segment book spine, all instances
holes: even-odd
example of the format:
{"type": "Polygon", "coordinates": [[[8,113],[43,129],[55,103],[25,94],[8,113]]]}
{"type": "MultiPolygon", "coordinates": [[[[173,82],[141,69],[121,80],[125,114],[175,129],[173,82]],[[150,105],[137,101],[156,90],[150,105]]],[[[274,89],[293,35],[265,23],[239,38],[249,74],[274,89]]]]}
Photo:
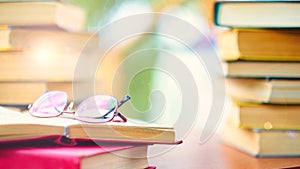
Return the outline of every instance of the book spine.
{"type": "Polygon", "coordinates": [[[220,5],[224,2],[222,2],[218,1],[220,2],[215,2],[214,7],[214,13],[213,20],[215,25],[218,26],[222,26],[219,22],[219,16],[220,10],[219,12],[220,8],[220,5]]]}

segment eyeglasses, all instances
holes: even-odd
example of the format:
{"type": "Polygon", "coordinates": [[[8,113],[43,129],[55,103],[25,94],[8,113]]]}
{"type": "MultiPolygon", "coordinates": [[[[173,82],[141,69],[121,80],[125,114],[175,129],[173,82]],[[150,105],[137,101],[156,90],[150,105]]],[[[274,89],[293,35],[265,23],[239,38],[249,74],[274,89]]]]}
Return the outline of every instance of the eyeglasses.
{"type": "Polygon", "coordinates": [[[68,104],[67,94],[62,91],[50,91],[45,93],[36,100],[33,104],[29,106],[29,112],[32,116],[44,118],[49,117],[56,117],[62,115],[63,113],[72,114],[74,118],[80,121],[91,123],[102,123],[114,121],[121,122],[126,122],[127,120],[125,116],[118,112],[118,108],[122,106],[126,101],[130,100],[130,96],[126,95],[119,103],[115,97],[108,95],[96,95],[88,98],[83,101],[77,106],[75,110],[73,110],[74,102],[72,101],[68,104]],[[118,117],[122,120],[113,120],[118,117]]]}

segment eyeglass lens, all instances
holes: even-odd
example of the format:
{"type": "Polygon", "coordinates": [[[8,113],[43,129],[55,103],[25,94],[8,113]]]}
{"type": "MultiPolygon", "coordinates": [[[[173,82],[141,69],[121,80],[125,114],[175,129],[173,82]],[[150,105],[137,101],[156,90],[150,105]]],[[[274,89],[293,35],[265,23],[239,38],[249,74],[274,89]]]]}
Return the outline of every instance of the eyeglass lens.
{"type": "Polygon", "coordinates": [[[81,121],[90,122],[104,122],[109,121],[114,117],[114,113],[116,110],[118,101],[114,97],[107,95],[99,95],[91,97],[90,97],[85,100],[78,105],[75,111],[75,118],[81,121]]]}
{"type": "Polygon", "coordinates": [[[42,95],[32,106],[29,111],[31,114],[31,115],[39,117],[54,117],[60,115],[64,108],[67,103],[67,96],[65,92],[55,91],[51,91],[53,92],[48,92],[42,95]]]}

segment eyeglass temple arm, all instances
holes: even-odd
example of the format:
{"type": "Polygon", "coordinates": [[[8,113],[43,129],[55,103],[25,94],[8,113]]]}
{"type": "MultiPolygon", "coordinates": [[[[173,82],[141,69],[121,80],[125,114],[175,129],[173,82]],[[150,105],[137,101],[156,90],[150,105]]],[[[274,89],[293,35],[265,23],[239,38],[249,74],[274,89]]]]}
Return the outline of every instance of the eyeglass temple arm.
{"type": "MultiPolygon", "coordinates": [[[[125,96],[124,96],[122,100],[118,103],[118,109],[120,107],[125,103],[130,100],[131,97],[127,95],[125,96]]],[[[107,113],[102,116],[103,117],[105,117],[112,112],[115,108],[114,106],[113,108],[108,111],[107,113]]]]}
{"type": "MultiPolygon", "coordinates": [[[[120,107],[129,100],[130,100],[131,97],[127,95],[125,96],[124,96],[122,100],[119,102],[118,107],[120,107]]],[[[123,122],[127,122],[127,118],[119,112],[116,112],[116,115],[120,117],[123,121],[123,122]]]]}
{"type": "Polygon", "coordinates": [[[118,107],[120,107],[125,103],[131,99],[131,97],[127,95],[125,96],[124,96],[122,100],[119,102],[118,107]]]}

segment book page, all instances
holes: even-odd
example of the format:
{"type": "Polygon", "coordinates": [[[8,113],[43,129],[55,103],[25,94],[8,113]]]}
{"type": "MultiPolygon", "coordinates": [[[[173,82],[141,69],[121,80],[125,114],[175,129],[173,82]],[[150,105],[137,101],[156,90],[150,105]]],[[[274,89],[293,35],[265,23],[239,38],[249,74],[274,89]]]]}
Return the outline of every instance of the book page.
{"type": "Polygon", "coordinates": [[[40,125],[57,126],[68,126],[74,124],[78,124],[78,121],[73,119],[71,118],[73,117],[66,118],[56,117],[46,118],[42,118],[34,117],[29,114],[29,112],[20,112],[16,111],[6,108],[0,106],[0,127],[4,125],[23,124],[36,124],[40,125]]]}

